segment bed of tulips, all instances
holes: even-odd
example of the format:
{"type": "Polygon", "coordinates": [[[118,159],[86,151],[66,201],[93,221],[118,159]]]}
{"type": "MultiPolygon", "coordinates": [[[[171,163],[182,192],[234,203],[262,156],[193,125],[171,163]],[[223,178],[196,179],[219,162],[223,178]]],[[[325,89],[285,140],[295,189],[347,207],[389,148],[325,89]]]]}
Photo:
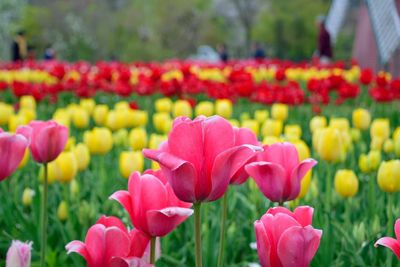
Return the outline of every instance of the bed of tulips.
{"type": "Polygon", "coordinates": [[[25,66],[3,64],[0,73],[0,125],[0,187],[0,263],[8,267],[43,266],[88,266],[92,267],[125,266],[261,266],[265,267],[326,266],[398,266],[400,255],[400,221],[399,193],[400,189],[400,124],[399,81],[384,72],[375,77],[368,70],[360,70],[356,65],[347,70],[339,64],[325,68],[282,62],[238,62],[224,66],[178,62],[143,64],[98,63],[92,66],[85,63],[31,63],[25,66]]]}

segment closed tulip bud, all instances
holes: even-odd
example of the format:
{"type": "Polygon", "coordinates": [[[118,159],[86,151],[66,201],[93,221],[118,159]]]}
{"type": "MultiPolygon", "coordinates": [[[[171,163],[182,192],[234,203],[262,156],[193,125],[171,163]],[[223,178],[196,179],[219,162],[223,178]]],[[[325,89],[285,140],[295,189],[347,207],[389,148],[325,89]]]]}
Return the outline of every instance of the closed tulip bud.
{"type": "Polygon", "coordinates": [[[310,129],[313,134],[317,129],[325,128],[327,125],[327,121],[326,117],[322,116],[314,116],[310,121],[310,129]]]}
{"type": "Polygon", "coordinates": [[[309,170],[301,181],[301,189],[299,194],[297,198],[298,199],[303,198],[308,192],[311,184],[312,176],[312,170],[309,170]]]}
{"type": "Polygon", "coordinates": [[[90,131],[86,131],[84,134],[84,142],[89,149],[90,153],[92,154],[99,155],[103,155],[107,153],[112,149],[113,145],[113,141],[112,134],[110,130],[106,128],[94,128],[94,129],[90,131]]]}
{"type": "Polygon", "coordinates": [[[277,138],[279,137],[273,136],[266,136],[263,138],[263,142],[261,142],[265,145],[271,145],[275,143],[281,142],[281,139],[277,138]]]}
{"type": "Polygon", "coordinates": [[[63,109],[58,109],[53,115],[53,120],[62,125],[69,128],[70,127],[70,123],[71,117],[67,110],[63,109]]]}
{"type": "Polygon", "coordinates": [[[8,124],[11,117],[12,116],[14,115],[14,111],[13,106],[3,103],[0,102],[0,125],[6,125],[8,124]]]}
{"type": "MultiPolygon", "coordinates": [[[[60,175],[60,170],[56,161],[51,161],[53,162],[48,163],[48,184],[51,184],[57,180],[60,175]]],[[[42,182],[44,181],[44,168],[42,165],[39,172],[39,181],[42,182]]]]}
{"type": "Polygon", "coordinates": [[[385,140],[383,138],[379,137],[372,137],[370,145],[370,149],[373,150],[380,150],[378,151],[382,150],[382,147],[385,140]]]}
{"type": "Polygon", "coordinates": [[[9,131],[11,132],[15,132],[18,127],[24,125],[28,123],[27,119],[22,114],[18,114],[16,115],[12,115],[9,120],[8,127],[9,131]]]}
{"type": "Polygon", "coordinates": [[[187,100],[178,100],[174,103],[173,110],[173,115],[175,118],[181,116],[183,116],[191,118],[192,116],[192,108],[190,104],[187,100]]]}
{"type": "Polygon", "coordinates": [[[244,122],[242,121],[247,120],[251,119],[251,117],[249,113],[247,112],[242,112],[240,115],[240,121],[244,122]]]}
{"type": "Polygon", "coordinates": [[[271,119],[267,119],[264,123],[261,130],[263,136],[273,136],[278,137],[282,134],[283,126],[283,122],[280,120],[271,119]]]}
{"type": "Polygon", "coordinates": [[[400,157],[400,137],[396,138],[398,139],[394,139],[394,150],[397,157],[400,157]]]}
{"type": "Polygon", "coordinates": [[[93,111],[93,118],[97,126],[103,126],[106,124],[108,116],[109,108],[107,105],[96,105],[93,111]]]}
{"type": "Polygon", "coordinates": [[[393,135],[393,140],[396,140],[400,138],[400,126],[398,126],[394,131],[392,137],[393,135]]]}
{"type": "Polygon", "coordinates": [[[130,123],[127,125],[130,127],[142,127],[146,125],[148,121],[148,114],[146,111],[140,110],[129,110],[130,117],[130,123]]]}
{"type": "Polygon", "coordinates": [[[155,129],[159,132],[163,133],[167,133],[167,131],[169,131],[172,125],[172,122],[171,117],[169,113],[162,112],[158,112],[153,114],[153,125],[155,129]]]}
{"type": "Polygon", "coordinates": [[[394,143],[392,139],[388,139],[384,142],[383,147],[383,151],[386,153],[390,153],[394,152],[394,143]]]}
{"type": "Polygon", "coordinates": [[[208,117],[214,115],[214,105],[212,102],[208,101],[201,101],[195,108],[195,112],[196,116],[203,115],[208,117]]]}
{"type": "Polygon", "coordinates": [[[107,127],[113,131],[119,130],[125,126],[124,120],[125,120],[123,116],[119,115],[117,111],[113,110],[111,110],[108,114],[106,124],[107,127]]]}
{"type": "Polygon", "coordinates": [[[234,119],[230,119],[229,121],[232,126],[235,127],[239,128],[240,126],[240,124],[238,120],[234,119]]]}
{"type": "Polygon", "coordinates": [[[381,160],[381,152],[377,150],[371,150],[368,154],[368,161],[370,170],[377,170],[380,164],[381,160]]]}
{"type": "Polygon", "coordinates": [[[136,128],[132,129],[129,135],[129,143],[130,147],[134,150],[141,150],[147,146],[147,141],[148,143],[147,137],[147,133],[145,129],[143,128],[136,128]]]}
{"type": "Polygon", "coordinates": [[[248,119],[243,121],[241,126],[245,128],[247,128],[251,130],[257,137],[259,133],[259,125],[257,121],[255,120],[248,119]]]}
{"type": "Polygon", "coordinates": [[[298,152],[300,162],[306,159],[311,157],[310,149],[309,148],[306,143],[302,140],[298,140],[293,143],[295,145],[298,152]]]}
{"type": "Polygon", "coordinates": [[[337,171],[334,180],[335,189],[337,193],[341,196],[345,198],[349,197],[353,197],[358,191],[359,183],[357,177],[353,171],[351,170],[343,169],[337,171]]]}
{"type": "Polygon", "coordinates": [[[355,238],[358,242],[360,244],[361,244],[367,240],[366,229],[365,231],[365,226],[364,222],[362,222],[359,224],[354,226],[353,229],[353,234],[355,238]]]}
{"type": "Polygon", "coordinates": [[[66,221],[68,218],[68,206],[66,202],[65,201],[61,201],[58,207],[57,212],[57,216],[60,221],[66,221]]]}
{"type": "Polygon", "coordinates": [[[75,145],[76,140],[75,137],[69,137],[65,146],[64,151],[68,151],[72,149],[75,145]]]}
{"type": "Polygon", "coordinates": [[[274,119],[284,121],[287,119],[289,110],[288,105],[284,104],[276,103],[272,105],[271,112],[271,117],[274,119]]]}
{"type": "Polygon", "coordinates": [[[153,161],[151,163],[151,169],[154,170],[159,170],[160,168],[160,166],[157,162],[153,161]]]}
{"type": "Polygon", "coordinates": [[[77,161],[78,172],[79,171],[85,171],[90,163],[90,152],[88,146],[83,143],[78,143],[77,145],[72,148],[72,150],[71,150],[75,157],[77,161]]]}
{"type": "Polygon", "coordinates": [[[75,157],[74,153],[73,153],[69,151],[67,152],[62,152],[59,156],[55,161],[60,171],[58,178],[57,176],[58,181],[65,183],[68,182],[72,181],[73,179],[76,175],[78,171],[78,165],[77,160],[75,157]]]}
{"type": "Polygon", "coordinates": [[[346,132],[350,130],[350,125],[349,121],[345,118],[333,118],[330,120],[329,127],[337,129],[340,131],[346,131],[346,132]]]}
{"type": "Polygon", "coordinates": [[[76,128],[81,129],[87,128],[89,125],[90,119],[89,114],[85,109],[81,107],[78,107],[74,109],[74,111],[72,117],[73,124],[76,128]]]}
{"type": "Polygon", "coordinates": [[[130,108],[129,103],[126,101],[121,101],[117,102],[114,106],[114,109],[117,110],[129,110],[130,108]]]}
{"type": "Polygon", "coordinates": [[[382,118],[378,118],[378,119],[373,120],[370,130],[370,134],[372,138],[377,138],[377,137],[382,139],[385,140],[389,137],[390,133],[390,124],[389,119],[382,118]]]}
{"type": "Polygon", "coordinates": [[[368,155],[364,154],[361,154],[358,161],[358,165],[361,171],[361,172],[365,173],[369,173],[371,171],[369,162],[369,158],[368,155]]]}
{"type": "Polygon", "coordinates": [[[24,156],[18,167],[20,169],[22,169],[26,165],[30,158],[30,154],[29,149],[26,149],[24,155],[24,156]]]}
{"type": "Polygon", "coordinates": [[[29,122],[36,119],[36,111],[31,109],[24,108],[19,110],[18,114],[24,117],[26,122],[28,123],[29,122]]]}
{"type": "Polygon", "coordinates": [[[269,115],[269,114],[268,110],[256,110],[254,113],[254,119],[260,124],[261,124],[266,120],[268,119],[269,115]]]}
{"type": "Polygon", "coordinates": [[[233,107],[232,102],[228,99],[217,99],[215,103],[215,109],[216,115],[218,115],[224,118],[229,119],[232,115],[233,111],[233,107]]]}
{"type": "Polygon", "coordinates": [[[80,102],[80,107],[84,109],[90,115],[92,115],[94,109],[96,105],[95,100],[91,98],[87,98],[85,99],[81,99],[80,102]]]}
{"type": "Polygon", "coordinates": [[[121,175],[125,178],[129,178],[130,174],[136,171],[142,172],[144,167],[144,159],[143,154],[139,151],[123,151],[125,152],[121,152],[119,159],[119,167],[121,175]]]}
{"type": "Polygon", "coordinates": [[[379,168],[377,176],[379,186],[382,191],[390,193],[397,192],[400,190],[400,160],[389,160],[391,161],[386,161],[382,162],[379,168]]]}
{"type": "Polygon", "coordinates": [[[70,183],[70,190],[71,198],[75,198],[75,196],[77,196],[79,192],[79,183],[75,180],[77,179],[73,179],[70,183]]]}
{"type": "Polygon", "coordinates": [[[355,109],[352,114],[352,122],[354,127],[360,130],[365,130],[369,128],[371,121],[371,116],[368,110],[360,108],[356,109],[355,109]]]}
{"type": "Polygon", "coordinates": [[[34,97],[30,95],[25,95],[20,98],[20,108],[23,109],[28,109],[35,110],[36,108],[36,101],[34,97]]]}
{"type": "Polygon", "coordinates": [[[35,191],[33,189],[29,188],[25,188],[22,195],[22,204],[27,207],[31,206],[33,197],[34,197],[35,193],[35,191]]]}
{"type": "Polygon", "coordinates": [[[353,142],[357,142],[361,140],[361,134],[360,130],[356,128],[352,128],[350,131],[351,138],[353,142]]]}
{"type": "Polygon", "coordinates": [[[158,149],[161,143],[167,140],[167,136],[165,135],[151,134],[150,137],[149,144],[149,148],[152,149],[158,149]]]}
{"type": "Polygon", "coordinates": [[[318,135],[316,143],[317,144],[316,149],[322,159],[326,161],[332,162],[336,162],[340,160],[343,156],[344,151],[344,147],[342,137],[339,130],[334,128],[324,128],[317,132],[318,135]]]}
{"type": "Polygon", "coordinates": [[[23,243],[23,242],[13,240],[11,245],[7,252],[6,263],[6,267],[30,267],[31,263],[31,256],[32,242],[23,243]]]}
{"type": "Polygon", "coordinates": [[[157,112],[167,112],[167,113],[171,112],[173,103],[172,104],[172,100],[169,98],[160,98],[155,101],[155,108],[157,112]]]}
{"type": "Polygon", "coordinates": [[[285,126],[284,131],[285,136],[290,140],[298,140],[300,139],[302,134],[302,130],[300,126],[297,124],[293,124],[289,125],[289,124],[285,126]]]}

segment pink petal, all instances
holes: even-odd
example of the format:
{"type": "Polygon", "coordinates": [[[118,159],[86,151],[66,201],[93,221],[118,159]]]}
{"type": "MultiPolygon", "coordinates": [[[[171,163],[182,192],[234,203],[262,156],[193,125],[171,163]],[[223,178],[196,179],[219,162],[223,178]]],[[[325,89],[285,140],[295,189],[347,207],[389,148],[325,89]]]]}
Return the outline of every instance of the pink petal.
{"type": "Polygon", "coordinates": [[[144,260],[139,258],[134,257],[128,258],[124,258],[116,257],[111,260],[109,267],[154,267],[154,265],[148,263],[144,260]]]}
{"type": "Polygon", "coordinates": [[[292,200],[296,198],[299,195],[301,187],[301,181],[309,170],[317,164],[317,163],[318,162],[313,159],[307,159],[303,161],[292,170],[290,178],[289,183],[286,188],[290,189],[290,192],[288,192],[288,200],[292,200]]]}
{"type": "Polygon", "coordinates": [[[128,232],[124,224],[119,218],[112,216],[108,216],[102,215],[98,220],[96,223],[97,224],[101,224],[108,228],[113,226],[117,227],[121,230],[128,234],[128,232]]]}
{"type": "Polygon", "coordinates": [[[299,162],[298,153],[296,148],[293,144],[284,142],[285,143],[276,143],[269,146],[264,147],[265,152],[261,153],[263,161],[271,162],[282,166],[287,173],[291,173],[293,169],[297,166],[299,162]]]}
{"type": "Polygon", "coordinates": [[[395,223],[395,228],[394,226],[395,234],[397,239],[400,239],[400,219],[397,219],[395,223]]]}
{"type": "Polygon", "coordinates": [[[133,216],[133,208],[132,203],[131,196],[128,191],[125,191],[121,190],[112,194],[112,195],[108,198],[113,199],[120,203],[131,217],[133,216]]]}
{"type": "Polygon", "coordinates": [[[250,144],[258,147],[259,143],[256,136],[255,135],[250,129],[246,128],[234,128],[235,138],[235,146],[247,144],[250,144]]]}
{"type": "Polygon", "coordinates": [[[294,211],[294,216],[299,223],[304,227],[312,224],[312,220],[314,208],[307,206],[298,206],[294,211]]]}
{"type": "Polygon", "coordinates": [[[266,267],[279,266],[275,263],[271,263],[271,249],[272,251],[271,245],[272,245],[269,239],[263,223],[261,221],[257,221],[254,223],[254,227],[256,236],[257,247],[257,251],[260,261],[260,262],[263,267],[266,267]]]}
{"type": "Polygon", "coordinates": [[[156,177],[161,181],[164,183],[162,184],[166,184],[168,181],[164,174],[163,174],[162,170],[156,170],[148,169],[142,174],[148,174],[152,175],[156,177]]]}
{"type": "Polygon", "coordinates": [[[86,261],[88,266],[90,266],[92,265],[91,258],[86,248],[86,246],[83,242],[76,240],[67,244],[65,248],[66,248],[68,254],[75,252],[76,253],[80,254],[86,261]]]}
{"type": "Polygon", "coordinates": [[[106,245],[105,254],[104,258],[108,264],[112,258],[115,257],[127,257],[129,254],[131,248],[130,241],[128,234],[116,227],[110,227],[105,230],[105,239],[104,241],[106,245]]]}
{"type": "Polygon", "coordinates": [[[397,257],[400,261],[400,242],[397,240],[393,238],[389,237],[382,237],[384,238],[380,238],[374,245],[376,247],[379,245],[384,246],[392,250],[392,251],[397,257]]]}
{"type": "Polygon", "coordinates": [[[27,139],[23,136],[18,134],[16,135],[11,135],[7,133],[0,133],[0,175],[0,181],[11,175],[18,167],[24,156],[26,148],[28,143],[27,139]]]}
{"type": "Polygon", "coordinates": [[[130,251],[129,256],[142,258],[144,254],[146,249],[150,243],[150,237],[146,234],[142,232],[137,229],[133,229],[129,234],[130,235],[131,243],[131,247],[130,251]]]}
{"type": "Polygon", "coordinates": [[[102,266],[102,265],[106,259],[105,258],[106,246],[105,241],[105,237],[104,235],[106,228],[104,225],[98,224],[96,224],[89,228],[85,240],[86,249],[89,255],[90,255],[92,266],[102,266]]]}
{"type": "Polygon", "coordinates": [[[267,162],[255,162],[245,166],[247,172],[255,181],[262,193],[270,200],[274,202],[279,202],[285,200],[283,195],[285,182],[285,170],[279,165],[273,163],[267,162]]]}
{"type": "Polygon", "coordinates": [[[164,236],[173,230],[181,223],[193,214],[193,210],[184,208],[174,207],[171,207],[160,210],[153,210],[147,212],[147,221],[149,228],[150,235],[160,237],[164,236]]]}
{"type": "Polygon", "coordinates": [[[294,226],[286,230],[281,236],[278,243],[278,255],[282,263],[283,267],[308,267],[312,259],[315,255],[318,249],[320,242],[322,231],[314,229],[310,226],[304,227],[298,226],[294,226]]]}

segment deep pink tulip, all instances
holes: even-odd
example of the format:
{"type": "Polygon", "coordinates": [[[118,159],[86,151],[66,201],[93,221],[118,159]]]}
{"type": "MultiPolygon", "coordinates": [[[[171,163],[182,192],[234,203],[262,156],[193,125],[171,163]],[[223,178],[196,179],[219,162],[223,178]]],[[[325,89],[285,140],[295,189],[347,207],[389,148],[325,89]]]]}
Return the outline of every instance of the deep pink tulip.
{"type": "Polygon", "coordinates": [[[308,267],[312,259],[317,252],[322,234],[321,230],[315,229],[311,226],[313,213],[313,208],[306,206],[302,206],[297,208],[292,212],[285,208],[281,207],[271,208],[262,216],[261,220],[257,220],[254,224],[256,236],[258,254],[262,267],[308,267]]]}
{"type": "Polygon", "coordinates": [[[6,260],[6,267],[29,267],[31,263],[31,254],[32,242],[22,243],[24,242],[18,241],[12,241],[12,243],[9,249],[8,250],[6,260]]]}
{"type": "Polygon", "coordinates": [[[166,142],[157,150],[151,150],[145,149],[143,152],[146,157],[158,162],[178,198],[183,201],[195,203],[206,201],[213,201],[219,199],[226,191],[229,185],[230,180],[236,173],[249,159],[253,157],[257,147],[249,145],[235,146],[235,136],[234,129],[228,121],[218,116],[213,116],[208,118],[200,116],[193,120],[185,117],[179,117],[175,119],[172,129],[166,142]]]}
{"type": "Polygon", "coordinates": [[[132,173],[129,179],[128,186],[128,191],[116,191],[110,198],[118,201],[126,210],[129,214],[133,225],[139,230],[145,233],[150,237],[159,237],[164,236],[176,228],[181,223],[194,213],[190,208],[192,204],[181,201],[175,195],[170,185],[162,175],[161,171],[146,172],[142,175],[138,172],[132,173]]]}
{"type": "Polygon", "coordinates": [[[318,162],[313,159],[306,159],[301,162],[299,162],[298,152],[293,144],[287,143],[276,143],[269,146],[264,146],[264,151],[258,154],[257,162],[249,163],[245,168],[248,173],[255,181],[261,191],[268,199],[274,202],[282,202],[295,199],[299,195],[301,187],[301,181],[305,175],[318,162]]]}
{"type": "Polygon", "coordinates": [[[28,140],[23,136],[18,134],[14,135],[10,134],[11,133],[6,133],[1,130],[0,135],[0,181],[4,180],[4,179],[12,174],[18,167],[24,156],[26,149],[28,145],[28,140]]]}
{"type": "Polygon", "coordinates": [[[17,133],[24,135],[30,142],[29,147],[33,158],[36,162],[41,163],[47,163],[52,161],[56,159],[61,152],[63,151],[68,139],[68,128],[59,124],[54,121],[32,121],[26,126],[21,126],[17,129],[17,133]]]}
{"type": "Polygon", "coordinates": [[[397,219],[394,227],[396,238],[397,239],[390,237],[385,237],[381,238],[375,243],[375,247],[378,247],[378,245],[384,246],[392,250],[393,252],[397,257],[400,261],[400,219],[397,219]]]}
{"type": "Polygon", "coordinates": [[[66,247],[68,254],[74,252],[80,254],[86,261],[88,267],[129,267],[133,266],[140,267],[148,267],[153,266],[147,263],[145,251],[150,245],[150,240],[147,236],[135,229],[129,232],[124,225],[118,218],[110,216],[110,217],[103,216],[98,221],[98,222],[89,229],[84,243],[77,240],[73,241],[66,245],[66,247]]]}

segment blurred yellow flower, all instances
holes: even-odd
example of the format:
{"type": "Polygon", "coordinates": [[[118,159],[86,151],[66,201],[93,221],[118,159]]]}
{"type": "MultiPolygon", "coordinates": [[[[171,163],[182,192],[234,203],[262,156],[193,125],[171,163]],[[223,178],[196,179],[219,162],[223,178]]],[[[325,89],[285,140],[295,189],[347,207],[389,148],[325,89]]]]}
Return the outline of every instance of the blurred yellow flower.
{"type": "Polygon", "coordinates": [[[301,189],[299,194],[297,198],[303,198],[308,192],[311,184],[312,176],[312,170],[309,170],[306,174],[301,181],[301,189]]]}
{"type": "Polygon", "coordinates": [[[36,192],[32,189],[27,187],[27,188],[24,189],[22,196],[22,204],[27,207],[31,206],[33,197],[34,197],[35,193],[36,192]]]}
{"type": "Polygon", "coordinates": [[[61,201],[57,209],[57,216],[60,221],[66,221],[68,218],[68,206],[66,202],[65,201],[61,201]]]}
{"type": "Polygon", "coordinates": [[[30,154],[29,149],[26,149],[24,155],[24,156],[18,167],[19,168],[21,169],[22,168],[26,165],[29,160],[30,156],[30,154]]]}
{"type": "Polygon", "coordinates": [[[227,119],[231,118],[233,111],[233,106],[232,102],[228,99],[217,99],[215,103],[215,113],[220,116],[226,119],[227,119]]]}
{"type": "Polygon", "coordinates": [[[359,182],[355,173],[351,170],[345,169],[341,169],[336,172],[334,180],[334,184],[336,192],[341,196],[345,198],[349,197],[353,197],[358,191],[359,186],[359,182]]]}
{"type": "Polygon", "coordinates": [[[247,128],[251,130],[257,137],[259,133],[259,125],[257,121],[255,120],[248,119],[243,121],[242,122],[241,128],[242,127],[247,128]]]}
{"type": "Polygon", "coordinates": [[[119,162],[119,167],[121,175],[125,178],[128,178],[132,172],[137,171],[142,172],[144,167],[144,159],[143,154],[139,151],[124,151],[120,153],[119,162]]]}
{"type": "Polygon", "coordinates": [[[172,104],[172,100],[169,98],[160,98],[155,101],[155,108],[157,112],[167,112],[167,113],[171,112],[173,103],[172,104]]]}
{"type": "Polygon", "coordinates": [[[288,115],[289,109],[288,105],[284,104],[276,103],[272,105],[271,112],[271,116],[272,118],[277,120],[284,121],[287,119],[288,115]]]}
{"type": "Polygon", "coordinates": [[[10,118],[14,115],[14,111],[13,106],[0,102],[0,125],[7,125],[9,122],[10,118]]]}
{"type": "Polygon", "coordinates": [[[79,129],[83,129],[89,127],[90,117],[88,113],[85,109],[81,107],[77,107],[76,109],[75,107],[72,117],[72,121],[74,126],[79,129]]]}
{"type": "Polygon", "coordinates": [[[157,132],[164,133],[168,133],[170,130],[172,126],[172,120],[170,114],[165,112],[158,112],[153,114],[153,125],[157,132]]]}
{"type": "Polygon", "coordinates": [[[81,99],[80,102],[80,107],[84,109],[90,115],[92,115],[94,109],[96,105],[96,103],[94,99],[90,98],[85,98],[87,99],[81,99]]]}
{"type": "Polygon", "coordinates": [[[93,118],[97,126],[103,126],[106,124],[108,116],[109,108],[107,105],[97,105],[94,107],[93,114],[93,118]]]}
{"type": "Polygon", "coordinates": [[[268,136],[273,136],[278,137],[282,134],[283,126],[283,122],[280,120],[271,119],[267,119],[262,126],[261,132],[262,132],[263,137],[268,136]]]}
{"type": "Polygon", "coordinates": [[[21,97],[19,102],[20,104],[20,109],[26,109],[35,110],[36,108],[36,101],[34,97],[30,95],[25,95],[21,97]]]}
{"type": "Polygon", "coordinates": [[[390,133],[390,124],[389,119],[383,118],[377,118],[379,119],[374,119],[371,125],[370,132],[371,138],[376,138],[378,137],[382,139],[382,140],[386,140],[389,137],[390,133]]]}
{"type": "Polygon", "coordinates": [[[390,193],[397,192],[400,190],[400,160],[389,160],[391,161],[386,161],[382,162],[379,168],[377,176],[379,186],[382,191],[390,193]]]}
{"type": "Polygon", "coordinates": [[[59,171],[59,176],[56,177],[58,181],[65,183],[72,181],[72,180],[76,175],[78,171],[78,165],[77,160],[73,152],[67,151],[69,152],[63,152],[59,155],[55,161],[60,172],[59,171]]]}
{"type": "Polygon", "coordinates": [[[318,129],[325,128],[327,125],[327,121],[326,117],[322,116],[314,116],[310,121],[309,125],[310,127],[311,132],[313,133],[318,129]]]}
{"type": "Polygon", "coordinates": [[[365,130],[369,128],[371,121],[371,116],[368,110],[361,108],[357,108],[359,109],[355,109],[352,114],[352,122],[354,127],[360,130],[365,130]]]}
{"type": "Polygon", "coordinates": [[[297,140],[301,139],[302,131],[300,125],[296,124],[287,124],[289,125],[285,125],[284,130],[284,135],[290,140],[297,140]]]}
{"type": "Polygon", "coordinates": [[[91,154],[100,154],[102,155],[107,153],[112,149],[113,145],[113,140],[111,131],[107,128],[99,128],[95,127],[90,131],[86,131],[84,134],[84,142],[87,147],[88,147],[91,154]]]}
{"type": "Polygon", "coordinates": [[[264,121],[268,119],[269,115],[269,114],[268,110],[256,110],[254,113],[254,119],[260,124],[264,123],[264,121]]]}
{"type": "Polygon", "coordinates": [[[160,144],[168,139],[166,135],[164,135],[154,134],[154,133],[150,135],[149,144],[149,148],[152,149],[158,149],[160,144]]]}
{"type": "Polygon", "coordinates": [[[344,146],[343,142],[342,137],[338,129],[328,127],[320,130],[316,133],[317,135],[316,146],[316,150],[322,159],[331,162],[336,162],[342,159],[344,151],[344,146]]]}
{"type": "Polygon", "coordinates": [[[201,101],[201,102],[197,104],[195,108],[195,112],[196,116],[203,115],[208,117],[214,115],[214,105],[212,102],[208,101],[201,101]]]}
{"type": "Polygon", "coordinates": [[[383,145],[383,151],[386,153],[392,153],[394,150],[394,143],[392,139],[386,139],[383,145]]]}
{"type": "Polygon", "coordinates": [[[135,128],[130,131],[129,138],[129,143],[130,147],[134,150],[141,150],[147,146],[147,142],[148,142],[147,138],[147,134],[146,129],[138,127],[140,128],[135,128]]]}
{"type": "Polygon", "coordinates": [[[192,108],[190,104],[187,100],[184,100],[180,99],[175,102],[173,106],[173,115],[175,118],[181,116],[183,116],[191,118],[192,116],[192,108]]]}
{"type": "Polygon", "coordinates": [[[85,171],[90,163],[90,152],[88,146],[83,143],[79,143],[71,149],[74,155],[77,160],[77,163],[78,171],[85,171]]]}
{"type": "Polygon", "coordinates": [[[350,129],[350,125],[349,121],[345,118],[331,118],[329,123],[329,127],[337,129],[340,131],[344,131],[348,132],[350,129]]]}

